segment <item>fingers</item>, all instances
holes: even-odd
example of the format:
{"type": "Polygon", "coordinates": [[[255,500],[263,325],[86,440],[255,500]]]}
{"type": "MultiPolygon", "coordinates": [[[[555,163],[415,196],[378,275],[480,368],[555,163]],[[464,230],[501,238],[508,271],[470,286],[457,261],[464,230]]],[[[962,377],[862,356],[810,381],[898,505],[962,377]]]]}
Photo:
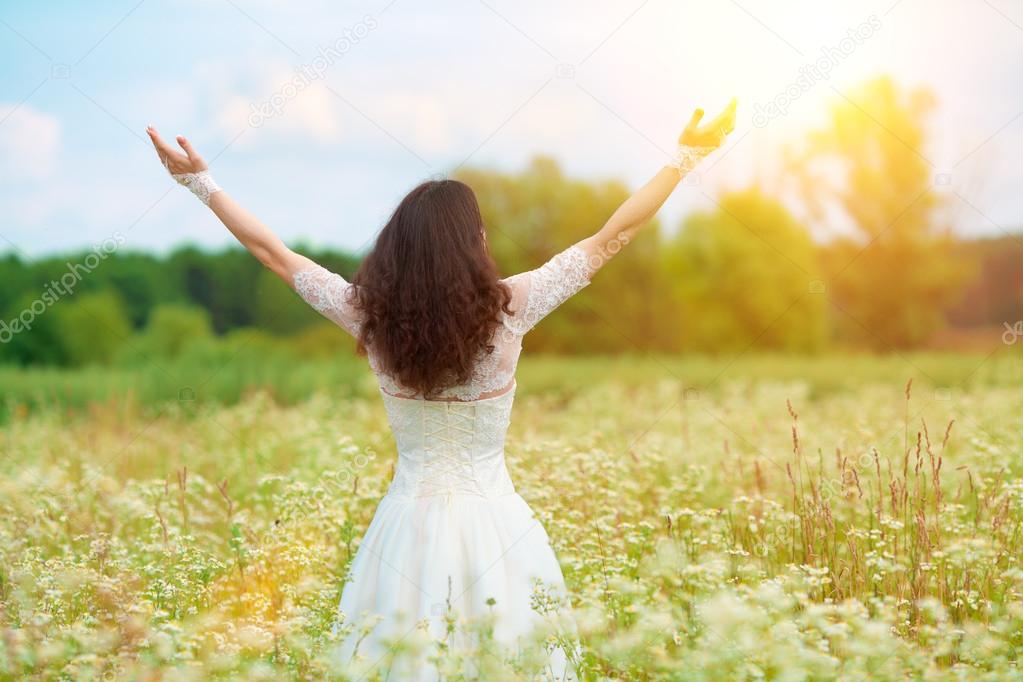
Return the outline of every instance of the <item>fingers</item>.
{"type": "Polygon", "coordinates": [[[725,128],[725,133],[731,133],[734,129],[737,107],[737,98],[733,97],[725,111],[726,115],[725,128]]]}
{"type": "Polygon", "coordinates": [[[709,123],[701,127],[701,132],[712,134],[720,135],[722,140],[724,136],[733,131],[735,123],[735,116],[737,105],[737,101],[734,97],[725,109],[719,114],[709,123]]]}
{"type": "Polygon", "coordinates": [[[198,172],[207,168],[206,163],[187,139],[182,136],[177,136],[176,139],[184,154],[171,146],[162,138],[153,126],[147,126],[147,132],[156,150],[159,157],[169,172],[174,173],[198,172]]]}
{"type": "Polygon", "coordinates": [[[708,127],[714,128],[725,127],[730,123],[734,123],[734,120],[737,103],[736,99],[734,97],[727,107],[719,114],[713,120],[708,127]]]}
{"type": "Polygon", "coordinates": [[[176,139],[179,145],[184,150],[190,161],[197,165],[202,165],[202,160],[198,153],[194,149],[189,141],[183,136],[178,135],[176,139]]]}
{"type": "Polygon", "coordinates": [[[169,173],[180,172],[175,167],[181,155],[168,145],[153,127],[149,125],[147,132],[156,150],[158,156],[169,173]]]}
{"type": "Polygon", "coordinates": [[[693,113],[691,118],[689,122],[686,127],[689,129],[695,129],[704,115],[704,111],[698,107],[693,113]]]}
{"type": "Polygon", "coordinates": [[[154,146],[163,159],[172,150],[162,138],[153,126],[147,127],[147,132],[154,146]]]}

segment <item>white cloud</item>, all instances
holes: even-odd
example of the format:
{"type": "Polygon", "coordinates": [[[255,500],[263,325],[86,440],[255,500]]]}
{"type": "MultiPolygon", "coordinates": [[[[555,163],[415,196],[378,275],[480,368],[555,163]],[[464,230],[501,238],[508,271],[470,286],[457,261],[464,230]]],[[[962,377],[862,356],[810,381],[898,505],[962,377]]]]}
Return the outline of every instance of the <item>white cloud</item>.
{"type": "Polygon", "coordinates": [[[281,62],[262,64],[256,71],[246,66],[247,73],[218,73],[213,80],[217,86],[208,88],[214,98],[216,125],[225,136],[232,138],[244,129],[255,128],[260,130],[260,135],[246,135],[242,140],[246,145],[268,137],[319,142],[338,142],[342,137],[339,115],[339,102],[318,80],[301,77],[296,70],[281,62]],[[225,92],[224,83],[236,83],[235,89],[225,92]]]}
{"type": "Polygon", "coordinates": [[[57,118],[49,114],[37,110],[26,104],[19,105],[0,102],[0,177],[38,180],[48,178],[53,174],[60,145],[61,126],[57,118]]]}

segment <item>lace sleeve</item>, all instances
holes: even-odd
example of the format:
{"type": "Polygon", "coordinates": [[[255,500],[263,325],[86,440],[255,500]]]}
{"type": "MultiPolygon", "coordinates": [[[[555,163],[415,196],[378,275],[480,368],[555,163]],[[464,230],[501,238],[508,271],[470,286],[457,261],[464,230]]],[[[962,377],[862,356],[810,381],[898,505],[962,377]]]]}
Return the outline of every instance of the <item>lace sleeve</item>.
{"type": "Polygon", "coordinates": [[[320,266],[316,266],[296,273],[293,278],[295,291],[314,309],[340,326],[354,336],[358,335],[361,324],[360,315],[349,299],[353,288],[344,278],[320,266]]]}
{"type": "Polygon", "coordinates": [[[525,279],[526,294],[524,306],[505,324],[513,331],[521,335],[526,333],[545,317],[576,293],[588,285],[592,274],[585,251],[576,244],[555,256],[546,263],[537,269],[517,275],[516,279],[525,279]]]}

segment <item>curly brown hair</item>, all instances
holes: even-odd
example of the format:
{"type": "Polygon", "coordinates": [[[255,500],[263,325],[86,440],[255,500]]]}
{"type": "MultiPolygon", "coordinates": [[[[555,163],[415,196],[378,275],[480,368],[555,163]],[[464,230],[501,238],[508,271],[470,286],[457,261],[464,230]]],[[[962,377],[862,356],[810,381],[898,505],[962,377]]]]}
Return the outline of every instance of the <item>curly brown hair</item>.
{"type": "Polygon", "coordinates": [[[511,291],[501,280],[487,246],[483,222],[474,191],[465,184],[456,180],[427,181],[409,192],[399,204],[354,277],[354,304],[364,315],[358,339],[358,351],[364,355],[370,345],[379,368],[416,393],[429,398],[445,388],[467,382],[479,354],[493,352],[492,336],[502,311],[510,314],[511,291]]]}

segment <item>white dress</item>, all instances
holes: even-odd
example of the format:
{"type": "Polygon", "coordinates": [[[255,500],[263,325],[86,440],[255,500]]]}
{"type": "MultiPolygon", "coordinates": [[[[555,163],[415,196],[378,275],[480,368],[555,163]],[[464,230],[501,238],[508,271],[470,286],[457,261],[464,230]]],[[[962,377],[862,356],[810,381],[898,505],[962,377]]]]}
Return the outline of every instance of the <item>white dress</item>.
{"type": "MultiPolygon", "coordinates": [[[[587,284],[592,273],[584,250],[573,245],[539,268],[504,279],[512,291],[511,309],[495,332],[493,353],[480,355],[469,383],[447,389],[436,400],[411,397],[394,379],[381,372],[369,348],[369,362],[377,376],[399,455],[392,482],[360,544],[339,604],[339,620],[351,627],[337,654],[362,677],[389,667],[392,679],[436,680],[439,671],[428,663],[429,648],[414,665],[391,661],[392,647],[428,633],[427,640],[444,641],[450,617],[469,623],[492,617],[494,640],[513,651],[544,617],[532,607],[537,584],[552,595],[565,595],[564,579],[545,530],[516,491],[505,464],[504,444],[514,397],[514,375],[524,335],[544,317],[587,284]]],[[[349,299],[352,286],[338,275],[319,267],[295,274],[295,290],[318,311],[355,336],[361,322],[349,299]]],[[[575,679],[563,647],[553,646],[537,675],[557,679],[575,679]]],[[[457,634],[451,646],[470,645],[473,640],[457,634]]]]}

